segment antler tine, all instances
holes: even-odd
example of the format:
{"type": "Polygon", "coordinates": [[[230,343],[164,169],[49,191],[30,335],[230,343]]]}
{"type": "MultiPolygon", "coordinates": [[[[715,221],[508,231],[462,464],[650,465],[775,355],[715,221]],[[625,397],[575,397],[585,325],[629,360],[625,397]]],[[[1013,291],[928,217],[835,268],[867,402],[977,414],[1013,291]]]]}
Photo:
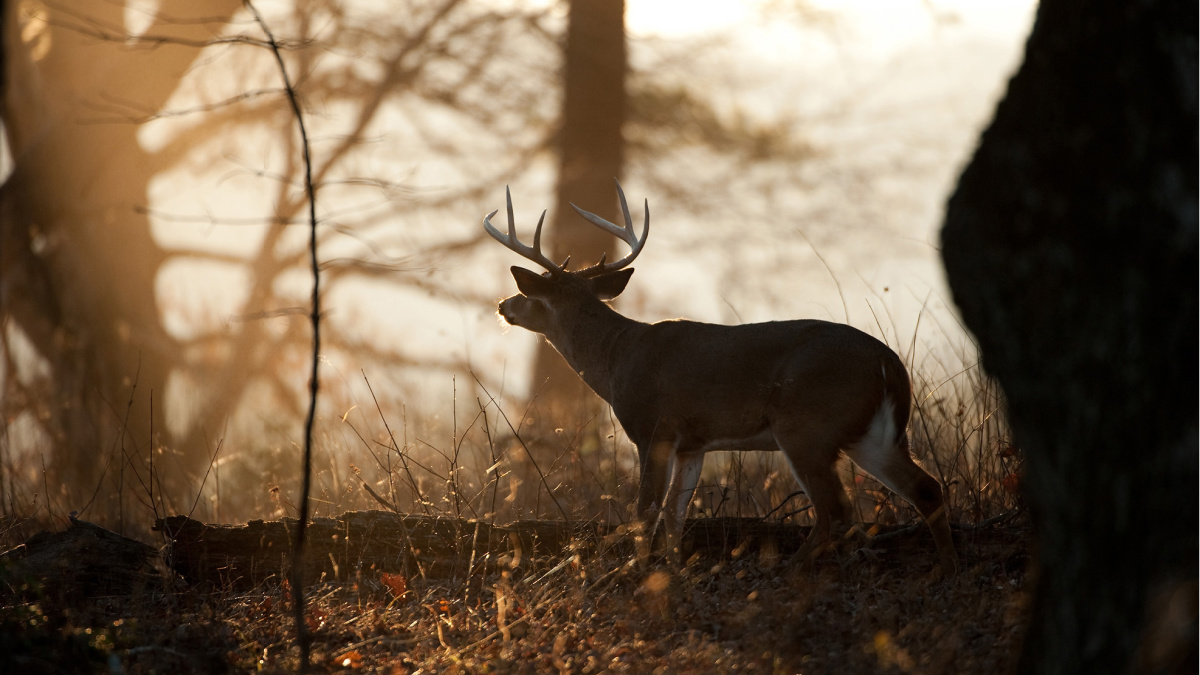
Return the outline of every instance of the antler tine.
{"type": "Polygon", "coordinates": [[[533,249],[540,253],[541,249],[540,242],[544,221],[547,211],[543,210],[536,225],[533,243],[533,249]]]}
{"type": "Polygon", "coordinates": [[[624,219],[626,233],[627,231],[631,236],[633,232],[633,226],[631,214],[630,214],[625,194],[618,180],[614,178],[614,181],[618,195],[621,208],[624,219]]]}
{"type": "Polygon", "coordinates": [[[572,208],[580,215],[591,223],[627,243],[632,251],[625,257],[611,263],[606,263],[603,255],[598,263],[582,271],[588,276],[593,276],[622,269],[632,263],[640,253],[646,241],[648,234],[650,219],[648,204],[648,198],[645,202],[645,218],[641,238],[637,237],[634,230],[632,219],[624,192],[619,183],[615,181],[625,226],[621,227],[579,207],[572,203],[572,208]]]}
{"type": "Polygon", "coordinates": [[[507,248],[553,273],[562,271],[566,264],[557,265],[547,258],[541,251],[540,240],[546,211],[543,211],[537,225],[532,246],[523,245],[516,236],[516,228],[510,190],[506,185],[506,205],[508,220],[508,234],[501,233],[489,220],[499,211],[495,210],[485,216],[483,223],[484,229],[489,235],[507,248]]]}
{"type": "Polygon", "coordinates": [[[511,197],[510,187],[506,184],[506,207],[508,219],[508,235],[511,240],[516,241],[514,212],[511,197]]]}

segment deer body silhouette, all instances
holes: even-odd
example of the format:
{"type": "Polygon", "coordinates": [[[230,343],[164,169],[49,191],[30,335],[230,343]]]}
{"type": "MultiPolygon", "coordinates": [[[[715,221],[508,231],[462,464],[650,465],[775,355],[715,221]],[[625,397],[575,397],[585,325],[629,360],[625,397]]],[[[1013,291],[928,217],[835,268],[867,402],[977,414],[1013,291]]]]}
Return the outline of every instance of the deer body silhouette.
{"type": "Polygon", "coordinates": [[[847,325],[818,320],[796,320],[725,326],[675,319],[647,325],[619,314],[605,302],[622,293],[634,270],[628,267],[642,250],[649,230],[648,202],[641,237],[636,236],[624,193],[617,184],[624,228],[572,205],[583,218],[626,242],[632,250],[624,258],[573,271],[546,258],[539,248],[544,211],[530,247],[517,240],[510,194],[507,201],[508,233],[500,233],[485,216],[484,227],[490,236],[545,270],[541,274],[516,266],[510,268],[520,293],[501,301],[498,312],[509,323],[543,335],[593,390],[611,406],[624,431],[637,448],[641,471],[637,508],[647,546],[651,544],[658,520],[662,519],[669,553],[676,556],[688,505],[700,476],[704,454],[714,450],[780,450],[814,506],[816,525],[796,557],[808,561],[835,540],[835,528],[850,524],[850,504],[834,467],[841,453],[916,507],[932,529],[943,573],[954,574],[957,562],[940,484],[911,459],[907,431],[911,394],[908,373],[896,353],[874,337],[847,325]]]}

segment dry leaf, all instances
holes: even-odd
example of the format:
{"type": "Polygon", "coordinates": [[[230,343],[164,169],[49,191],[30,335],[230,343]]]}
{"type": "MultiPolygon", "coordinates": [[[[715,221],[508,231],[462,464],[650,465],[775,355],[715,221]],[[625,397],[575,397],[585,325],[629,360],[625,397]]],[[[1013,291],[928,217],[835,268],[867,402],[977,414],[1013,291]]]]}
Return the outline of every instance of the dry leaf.
{"type": "Polygon", "coordinates": [[[393,574],[385,572],[381,574],[381,582],[391,593],[396,598],[401,598],[407,593],[407,578],[401,574],[393,574]]]}

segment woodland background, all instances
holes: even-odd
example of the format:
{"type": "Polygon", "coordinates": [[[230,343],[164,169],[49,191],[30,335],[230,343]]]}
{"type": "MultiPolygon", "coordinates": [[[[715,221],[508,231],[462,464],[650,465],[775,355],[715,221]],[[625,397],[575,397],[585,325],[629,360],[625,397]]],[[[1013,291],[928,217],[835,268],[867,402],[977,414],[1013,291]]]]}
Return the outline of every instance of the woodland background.
{"type": "MultiPolygon", "coordinates": [[[[213,522],[296,515],[309,349],[305,168],[315,179],[324,334],[311,501],[314,516],[378,507],[464,522],[551,518],[621,526],[636,485],[635,457],[611,418],[534,338],[497,326],[493,303],[508,291],[509,255],[482,236],[478,221],[511,185],[522,224],[548,206],[554,252],[588,262],[612,244],[565,215],[568,200],[613,219],[613,177],[655,210],[653,237],[620,310],[647,321],[680,316],[731,323],[803,316],[850,321],[898,350],[914,376],[913,450],[948,492],[966,570],[944,583],[920,577],[913,560],[867,547],[802,579],[736,553],[668,575],[570,547],[545,568],[510,566],[451,582],[362,575],[351,585],[313,585],[312,624],[318,664],[378,672],[697,669],[828,670],[840,665],[897,672],[1195,672],[1197,659],[1197,10],[1194,2],[1047,0],[1024,15],[981,4],[922,3],[914,15],[889,4],[767,2],[692,34],[686,8],[656,21],[608,0],[540,4],[263,2],[261,25],[241,2],[4,2],[3,113],[6,179],[0,191],[0,501],[6,546],[81,518],[144,539],[154,518],[178,513],[213,522]],[[312,164],[301,162],[295,123],[262,27],[272,26],[310,131],[312,164]]],[[[9,580],[0,650],[12,663],[140,668],[201,661],[209,671],[305,668],[285,619],[286,583],[250,595],[156,587],[147,595],[80,605],[48,583],[9,580]]],[[[750,453],[710,460],[692,515],[806,523],[805,502],[772,458],[750,453]]],[[[874,528],[915,521],[912,510],[848,464],[844,474],[862,520],[874,528]]]]}
{"type": "MultiPolygon", "coordinates": [[[[499,326],[494,301],[512,291],[507,265],[522,262],[481,235],[480,216],[501,205],[504,184],[511,185],[522,229],[549,207],[551,248],[585,263],[616,244],[565,210],[568,201],[614,218],[613,177],[620,177],[634,202],[649,197],[654,235],[619,309],[644,321],[683,317],[730,323],[809,316],[852,322],[903,351],[932,390],[959,387],[977,357],[950,309],[936,256],[940,202],[1015,62],[1025,13],[984,8],[884,10],[908,23],[906,36],[890,36],[870,8],[777,3],[741,10],[737,31],[680,32],[670,13],[640,19],[648,28],[627,35],[618,3],[298,3],[263,3],[261,10],[280,39],[308,117],[318,198],[324,336],[316,466],[323,514],[362,504],[351,465],[384,492],[404,454],[423,464],[397,498],[409,510],[459,469],[478,491],[509,440],[479,437],[480,406],[531,427],[532,452],[547,463],[620,433],[548,346],[499,326]],[[554,401],[584,402],[560,415],[540,415],[554,401]]],[[[261,33],[239,2],[73,4],[30,0],[5,4],[5,123],[10,173],[5,189],[2,483],[6,510],[39,519],[71,513],[125,524],[140,507],[225,522],[281,513],[298,498],[297,433],[307,399],[307,211],[294,121],[261,33]]],[[[613,442],[608,474],[622,480],[633,465],[627,449],[613,442]]]]}

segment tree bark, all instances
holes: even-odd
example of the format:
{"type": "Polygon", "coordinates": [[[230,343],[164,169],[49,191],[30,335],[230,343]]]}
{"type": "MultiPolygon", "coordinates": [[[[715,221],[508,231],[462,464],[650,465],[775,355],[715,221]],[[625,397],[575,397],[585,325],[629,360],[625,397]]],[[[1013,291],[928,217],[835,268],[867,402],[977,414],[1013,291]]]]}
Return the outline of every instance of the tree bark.
{"type": "MultiPolygon", "coordinates": [[[[623,0],[571,0],[568,20],[569,24],[565,52],[564,103],[559,141],[560,161],[557,190],[550,235],[555,260],[560,261],[570,254],[575,268],[592,264],[603,254],[613,255],[617,241],[610,235],[583,221],[569,206],[572,202],[613,222],[618,222],[614,181],[621,174],[624,152],[622,129],[626,115],[626,55],[623,0]]],[[[554,426],[588,419],[599,407],[599,400],[548,343],[541,341],[536,355],[531,392],[554,426]]]]}
{"type": "Polygon", "coordinates": [[[1027,459],[1023,486],[1036,524],[1038,572],[1031,619],[1020,666],[1022,673],[1196,672],[1197,484],[1197,255],[1197,7],[1194,2],[1042,0],[1021,67],[948,204],[943,236],[944,259],[954,298],[979,343],[985,368],[999,380],[1007,394],[1015,436],[1027,459]]]}

